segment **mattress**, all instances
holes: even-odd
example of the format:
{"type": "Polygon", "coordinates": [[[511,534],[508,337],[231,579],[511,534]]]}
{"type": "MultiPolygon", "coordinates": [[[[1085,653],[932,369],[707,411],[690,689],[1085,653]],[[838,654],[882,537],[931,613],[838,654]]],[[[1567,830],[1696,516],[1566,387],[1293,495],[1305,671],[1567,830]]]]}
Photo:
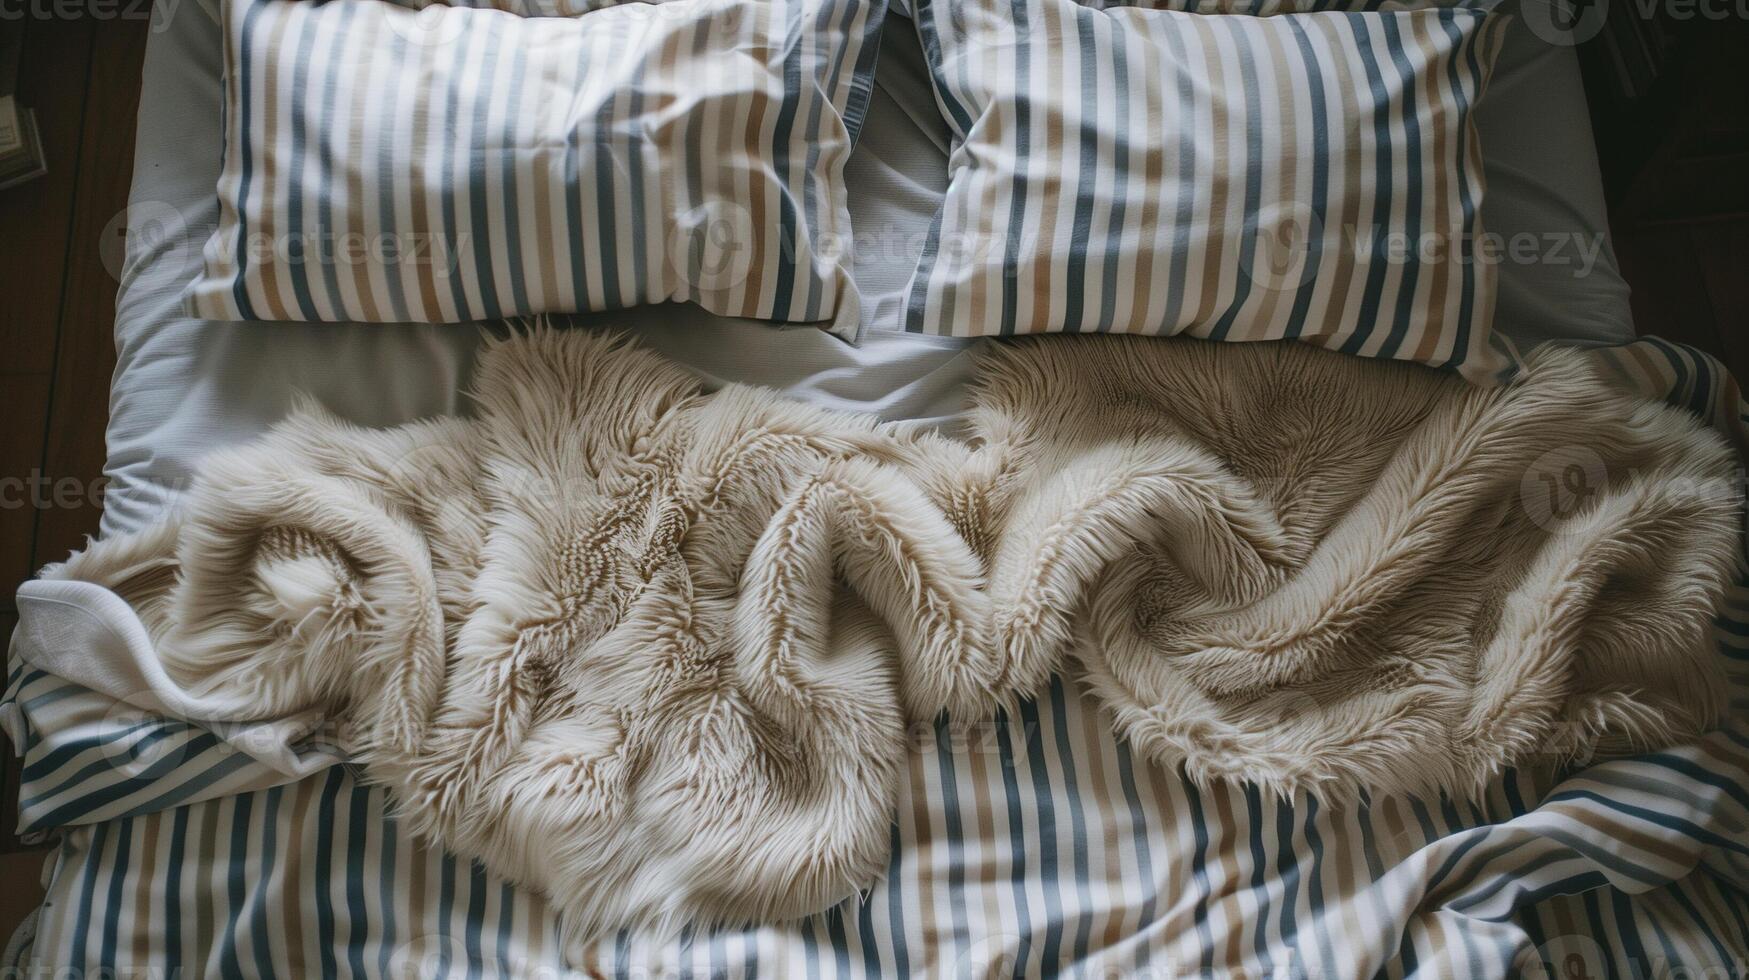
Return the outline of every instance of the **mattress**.
{"type": "MultiPolygon", "coordinates": [[[[119,599],[32,587],[20,596],[21,623],[1,718],[25,754],[22,826],[60,835],[43,875],[49,898],[0,968],[241,976],[898,975],[1177,975],[1214,972],[1503,976],[1539,961],[1600,976],[1620,965],[1743,968],[1749,957],[1749,738],[1730,730],[1683,749],[1583,769],[1555,764],[1503,774],[1476,803],[1393,797],[1340,807],[1233,786],[1207,787],[1135,759],[1073,682],[1055,681],[1045,694],[986,724],[940,721],[915,730],[885,877],[867,893],[817,918],[747,930],[688,930],[675,941],[625,933],[573,957],[560,942],[562,926],[541,898],[408,836],[385,799],[316,739],[286,746],[270,731],[178,723],[90,688],[149,689],[150,641],[119,599]]],[[[478,326],[245,325],[188,320],[177,304],[217,216],[219,34],[210,10],[183,3],[148,47],[129,226],[156,232],[132,237],[119,302],[104,533],[133,530],[171,504],[204,451],[260,433],[305,393],[364,425],[463,411],[478,326]]],[[[819,331],[724,320],[682,305],[578,319],[580,328],[622,327],[714,382],[758,382],[814,403],[938,425],[955,423],[969,366],[965,342],[897,332],[899,301],[945,181],[947,141],[909,21],[895,17],[886,30],[870,115],[848,173],[867,341],[853,348],[819,331]]],[[[1573,54],[1513,29],[1480,115],[1490,189],[1483,217],[1494,234],[1543,246],[1536,260],[1503,265],[1498,325],[1518,341],[1616,345],[1633,340],[1625,292],[1604,239],[1601,196],[1573,54]]],[[[1728,426],[1743,410],[1716,364],[1670,345],[1644,343],[1603,353],[1618,370],[1728,426]]],[[[1738,595],[1720,629],[1721,652],[1741,666],[1749,643],[1749,602],[1738,595]]]]}

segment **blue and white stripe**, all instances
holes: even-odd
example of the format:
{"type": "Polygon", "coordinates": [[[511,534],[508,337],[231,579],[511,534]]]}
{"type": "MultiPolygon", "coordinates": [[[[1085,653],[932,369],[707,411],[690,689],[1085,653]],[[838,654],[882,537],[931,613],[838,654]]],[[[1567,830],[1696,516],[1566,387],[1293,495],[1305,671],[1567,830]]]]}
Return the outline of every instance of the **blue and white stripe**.
{"type": "Polygon", "coordinates": [[[948,189],[910,289],[907,330],[961,336],[1097,331],[1189,335],[1233,342],[1293,338],[1359,355],[1410,360],[1458,370],[1477,383],[1495,383],[1515,370],[1518,360],[1507,339],[1491,331],[1496,270],[1478,249],[1483,173],[1471,114],[1484,89],[1504,23],[1486,3],[1388,11],[1349,8],[1280,14],[1289,4],[1268,3],[1266,17],[1207,15],[1156,4],[1067,0],[939,0],[914,4],[938,102],[955,135],[948,189]]]}
{"type": "Polygon", "coordinates": [[[206,244],[204,270],[185,295],[190,314],[211,319],[370,322],[463,322],[545,312],[595,311],[686,299],[722,315],[821,325],[852,339],[860,323],[850,270],[850,231],[843,172],[867,106],[885,0],[700,0],[398,4],[377,0],[225,0],[225,137],[218,229],[206,244]]]}

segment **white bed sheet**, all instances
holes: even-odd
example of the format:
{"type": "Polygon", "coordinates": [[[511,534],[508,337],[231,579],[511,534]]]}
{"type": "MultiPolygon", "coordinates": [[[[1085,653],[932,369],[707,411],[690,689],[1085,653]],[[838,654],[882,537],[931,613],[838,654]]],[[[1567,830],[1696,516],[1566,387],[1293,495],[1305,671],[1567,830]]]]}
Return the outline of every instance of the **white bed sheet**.
{"type": "MultiPolygon", "coordinates": [[[[360,424],[381,425],[466,409],[464,393],[480,329],[467,325],[234,324],[194,320],[181,313],[180,292],[197,272],[201,247],[218,220],[214,188],[220,161],[220,35],[211,0],[160,0],[146,57],[124,267],[116,323],[118,365],[111,393],[104,534],[136,528],[171,502],[201,456],[217,446],[250,438],[283,416],[301,392],[360,424]]],[[[911,21],[894,15],[887,24],[868,118],[847,172],[856,241],[855,275],[868,319],[865,344],[854,348],[820,331],[722,319],[691,306],[666,305],[580,320],[634,329],[641,339],[718,382],[739,381],[770,385],[817,404],[899,418],[947,421],[959,411],[968,368],[967,341],[893,333],[911,271],[945,185],[949,137],[931,93],[911,21]]],[[[1538,261],[1503,264],[1497,323],[1516,339],[1616,343],[1633,336],[1624,286],[1605,246],[1593,266],[1577,265],[1578,245],[1601,241],[1605,211],[1574,52],[1549,46],[1515,22],[1478,115],[1487,163],[1486,226],[1504,241],[1539,242],[1538,261]],[[1569,262],[1549,251],[1564,245],[1569,262]]]]}

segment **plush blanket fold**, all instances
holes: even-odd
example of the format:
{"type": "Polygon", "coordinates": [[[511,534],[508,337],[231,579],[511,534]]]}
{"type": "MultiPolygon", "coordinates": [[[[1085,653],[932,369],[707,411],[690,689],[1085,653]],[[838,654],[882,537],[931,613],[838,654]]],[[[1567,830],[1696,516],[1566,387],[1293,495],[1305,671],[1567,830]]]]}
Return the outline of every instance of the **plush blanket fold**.
{"type": "Polygon", "coordinates": [[[1120,339],[1068,347],[999,348],[989,357],[974,423],[1011,477],[989,582],[1000,642],[1039,676],[1069,649],[1129,740],[1157,758],[1184,762],[1197,778],[1238,777],[1283,790],[1474,788],[1500,769],[1539,753],[1581,757],[1667,744],[1713,724],[1725,689],[1707,630],[1736,562],[1741,486],[1733,453],[1686,414],[1612,389],[1582,351],[1544,348],[1521,383],[1489,392],[1425,370],[1316,353],[1294,345],[1159,344],[1120,339]]]}
{"type": "Polygon", "coordinates": [[[45,575],[102,583],[136,605],[172,678],[239,720],[321,710],[416,831],[553,896],[580,939],[621,925],[784,918],[815,911],[870,883],[884,863],[907,725],[945,712],[971,720],[1036,691],[1056,671],[1081,675],[1135,747],[1204,779],[1243,778],[1277,791],[1470,789],[1501,768],[1545,753],[1576,757],[1641,749],[1692,737],[1714,724],[1725,685],[1704,633],[1737,559],[1739,479],[1730,449],[1680,413],[1614,390],[1579,351],[1539,350],[1515,385],[1485,391],[1423,368],[1342,357],[1302,346],[1095,338],[990,346],[962,439],[808,407],[744,386],[707,393],[685,372],[611,335],[539,329],[493,344],[479,363],[477,416],[363,431],[307,406],[259,442],[214,454],[176,516],[144,534],[101,542],[45,575]]]}

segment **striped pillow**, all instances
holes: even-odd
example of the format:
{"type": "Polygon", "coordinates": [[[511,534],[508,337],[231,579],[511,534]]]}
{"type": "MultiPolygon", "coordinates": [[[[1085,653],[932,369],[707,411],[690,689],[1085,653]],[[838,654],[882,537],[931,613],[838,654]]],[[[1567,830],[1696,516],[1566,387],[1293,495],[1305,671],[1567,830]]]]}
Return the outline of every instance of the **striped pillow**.
{"type": "Polygon", "coordinates": [[[948,192],[911,286],[906,329],[959,336],[1090,331],[1179,334],[1234,341],[1296,338],[1351,353],[1452,367],[1479,384],[1500,380],[1517,367],[1511,344],[1490,330],[1496,284],[1491,257],[1477,252],[1483,171],[1471,118],[1496,50],[1502,18],[1482,6],[1279,13],[1264,17],[1209,15],[1151,6],[1060,0],[936,0],[915,5],[939,103],[956,136],[948,192]]]}
{"type": "Polygon", "coordinates": [[[718,314],[820,325],[853,340],[858,327],[843,170],[867,104],[884,0],[670,0],[660,3],[572,0],[529,0],[513,11],[441,3],[419,9],[376,0],[224,0],[226,125],[219,228],[206,245],[204,272],[186,294],[190,313],[212,319],[455,323],[530,313],[602,310],[689,299],[718,314]]]}

